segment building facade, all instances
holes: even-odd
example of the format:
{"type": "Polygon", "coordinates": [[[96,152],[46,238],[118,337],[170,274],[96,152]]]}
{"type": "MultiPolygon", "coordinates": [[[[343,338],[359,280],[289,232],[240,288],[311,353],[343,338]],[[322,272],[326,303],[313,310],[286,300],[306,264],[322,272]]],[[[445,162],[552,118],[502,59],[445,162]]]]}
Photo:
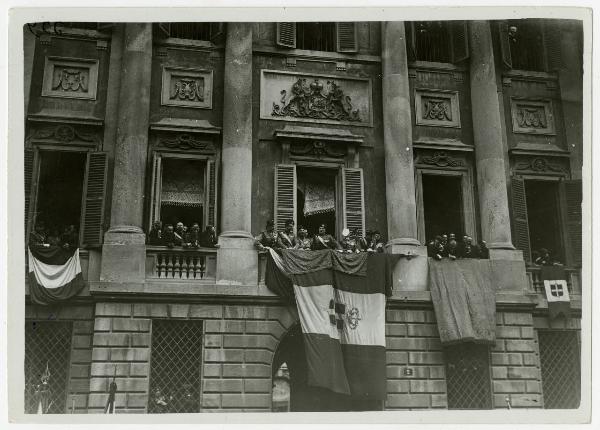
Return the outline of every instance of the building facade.
{"type": "Polygon", "coordinates": [[[115,398],[116,413],[328,410],[306,384],[296,311],[267,289],[264,280],[266,256],[255,249],[254,237],[272,217],[278,230],[289,218],[312,229],[324,221],[338,238],[343,228],[380,230],[387,252],[417,256],[399,260],[394,270],[394,289],[386,307],[387,399],[366,408],[382,410],[532,408],[578,407],[580,396],[582,132],[583,31],[581,21],[533,20],[511,21],[280,23],[67,23],[25,26],[25,234],[38,222],[79,226],[80,258],[86,286],[78,296],[62,304],[40,307],[27,298],[25,333],[25,412],[38,410],[33,388],[47,367],[51,375],[51,413],[103,413],[112,380],[119,386],[115,398]],[[447,231],[486,241],[496,296],[496,345],[441,346],[429,289],[426,241],[447,231]],[[146,236],[155,221],[216,226],[217,248],[184,249],[147,244],[146,236]],[[539,266],[534,264],[541,248],[549,249],[567,270],[571,318],[550,318],[539,266]],[[326,189],[327,213],[316,218],[307,216],[309,189],[326,189]]]}

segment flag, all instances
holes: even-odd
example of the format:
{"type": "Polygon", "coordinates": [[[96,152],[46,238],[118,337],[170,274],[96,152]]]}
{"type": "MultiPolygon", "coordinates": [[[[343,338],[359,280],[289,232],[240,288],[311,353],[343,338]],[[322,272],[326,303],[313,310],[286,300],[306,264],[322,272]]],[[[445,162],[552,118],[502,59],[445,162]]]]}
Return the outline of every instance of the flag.
{"type": "MultiPolygon", "coordinates": [[[[274,258],[274,268],[281,270],[291,279],[302,331],[308,370],[308,385],[325,388],[337,393],[371,399],[384,399],[386,395],[385,319],[386,291],[390,292],[391,270],[385,270],[394,257],[383,254],[349,254],[328,250],[315,251],[295,250],[281,250],[281,259],[274,258]]],[[[273,290],[281,292],[281,288],[267,286],[273,290]]],[[[276,281],[280,277],[271,277],[276,281]]]]}
{"type": "Polygon", "coordinates": [[[29,272],[28,274],[30,295],[32,302],[42,305],[49,305],[66,300],[78,294],[84,286],[84,282],[82,276],[78,249],[72,250],[68,250],[58,247],[53,247],[49,248],[28,248],[29,272]]]}
{"type": "Polygon", "coordinates": [[[566,274],[562,266],[542,266],[541,271],[541,277],[543,281],[548,305],[548,310],[550,318],[553,319],[561,315],[567,319],[570,315],[570,298],[566,278],[566,274]]]}

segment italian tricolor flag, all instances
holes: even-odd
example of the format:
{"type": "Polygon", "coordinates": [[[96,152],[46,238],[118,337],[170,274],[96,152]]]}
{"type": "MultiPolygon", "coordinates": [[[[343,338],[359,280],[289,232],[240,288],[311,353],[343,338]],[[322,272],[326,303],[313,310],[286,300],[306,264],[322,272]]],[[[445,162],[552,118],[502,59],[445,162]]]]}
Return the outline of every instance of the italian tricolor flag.
{"type": "Polygon", "coordinates": [[[28,275],[30,296],[32,301],[37,304],[45,305],[49,305],[66,300],[78,294],[84,286],[84,282],[82,276],[78,249],[70,250],[66,250],[62,248],[53,246],[49,248],[29,248],[28,253],[29,271],[28,275]]]}
{"type": "Polygon", "coordinates": [[[337,393],[363,398],[378,400],[384,399],[386,394],[385,315],[387,282],[389,273],[389,256],[381,254],[344,254],[329,250],[317,251],[283,250],[280,255],[271,250],[271,256],[277,268],[287,275],[292,284],[302,330],[308,369],[308,385],[325,388],[337,393]]]}

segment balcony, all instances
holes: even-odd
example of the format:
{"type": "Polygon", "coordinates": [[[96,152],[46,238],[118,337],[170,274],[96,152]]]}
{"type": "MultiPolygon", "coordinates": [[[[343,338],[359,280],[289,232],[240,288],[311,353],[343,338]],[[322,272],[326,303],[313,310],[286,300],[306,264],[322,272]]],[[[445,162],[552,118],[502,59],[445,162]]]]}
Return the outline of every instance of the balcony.
{"type": "MultiPolygon", "coordinates": [[[[541,267],[537,266],[527,266],[526,271],[527,278],[530,291],[540,294],[545,294],[543,282],[541,278],[541,267]]],[[[572,268],[565,268],[567,279],[567,286],[570,295],[581,295],[581,280],[580,269],[572,268]]]]}
{"type": "Polygon", "coordinates": [[[216,249],[212,248],[169,248],[161,246],[146,246],[146,279],[150,280],[173,281],[181,282],[190,281],[210,283],[214,283],[216,278],[216,249]]]}

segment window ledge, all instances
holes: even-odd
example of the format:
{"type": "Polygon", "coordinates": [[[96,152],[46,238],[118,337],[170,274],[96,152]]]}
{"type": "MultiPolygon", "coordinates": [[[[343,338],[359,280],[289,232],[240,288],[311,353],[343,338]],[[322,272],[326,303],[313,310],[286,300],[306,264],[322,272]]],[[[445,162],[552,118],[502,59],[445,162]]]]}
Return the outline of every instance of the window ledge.
{"type": "Polygon", "coordinates": [[[511,78],[520,78],[530,80],[557,81],[559,76],[554,72],[547,72],[533,71],[516,69],[512,69],[504,72],[502,77],[511,78]]]}
{"type": "Polygon", "coordinates": [[[467,72],[467,67],[458,66],[452,63],[435,62],[423,61],[412,61],[408,63],[408,69],[416,69],[439,70],[454,71],[467,72]]]}
{"type": "Polygon", "coordinates": [[[262,54],[277,55],[287,57],[293,57],[310,61],[321,61],[330,62],[343,61],[369,63],[381,63],[381,56],[364,54],[347,54],[336,52],[318,51],[295,49],[286,49],[263,45],[254,45],[253,50],[254,52],[262,54]]]}
{"type": "Polygon", "coordinates": [[[209,41],[189,39],[175,38],[170,37],[168,38],[155,41],[155,45],[160,46],[171,48],[190,49],[205,50],[209,51],[220,50],[224,49],[224,45],[217,45],[209,41]]]}

